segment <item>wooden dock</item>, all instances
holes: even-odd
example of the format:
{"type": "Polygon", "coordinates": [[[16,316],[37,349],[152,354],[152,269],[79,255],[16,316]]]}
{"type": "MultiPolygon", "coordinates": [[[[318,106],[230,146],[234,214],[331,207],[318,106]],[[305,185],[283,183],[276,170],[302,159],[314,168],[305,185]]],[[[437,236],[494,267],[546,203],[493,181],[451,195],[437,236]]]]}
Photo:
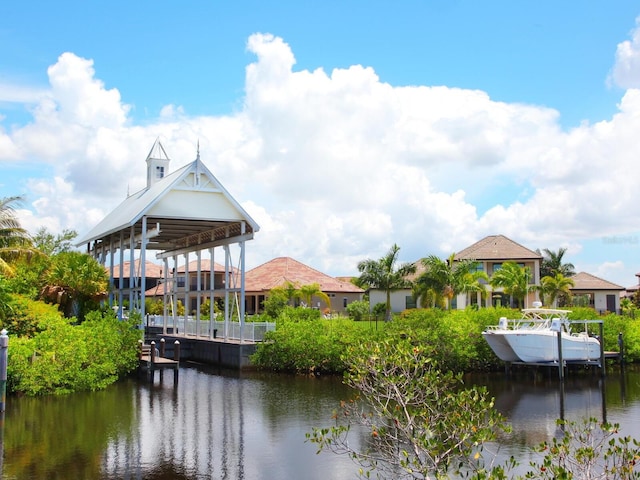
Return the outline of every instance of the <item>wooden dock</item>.
{"type": "Polygon", "coordinates": [[[149,345],[141,342],[139,346],[139,369],[146,371],[150,371],[168,369],[172,369],[177,370],[179,367],[179,348],[174,353],[174,358],[177,352],[177,358],[172,359],[162,356],[165,352],[157,351],[155,347],[155,342],[153,342],[149,345]]]}

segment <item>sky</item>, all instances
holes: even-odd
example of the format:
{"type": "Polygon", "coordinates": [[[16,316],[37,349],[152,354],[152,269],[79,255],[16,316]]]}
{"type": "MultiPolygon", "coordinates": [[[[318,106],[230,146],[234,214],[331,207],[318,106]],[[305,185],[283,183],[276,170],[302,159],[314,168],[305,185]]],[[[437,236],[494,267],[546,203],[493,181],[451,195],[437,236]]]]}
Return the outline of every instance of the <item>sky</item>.
{"type": "Polygon", "coordinates": [[[468,0],[344,1],[119,1],[26,1],[0,2],[0,197],[19,195],[25,199],[17,214],[23,226],[33,233],[43,226],[53,233],[72,228],[82,236],[128,196],[146,185],[146,157],[158,137],[176,169],[196,159],[198,143],[202,161],[261,228],[247,245],[246,266],[250,269],[281,255],[291,257],[332,276],[357,275],[358,261],[381,258],[395,242],[400,248],[400,262],[412,262],[431,254],[444,258],[489,235],[502,234],[532,250],[567,248],[564,260],[584,271],[625,287],[639,283],[640,254],[640,5],[626,0],[557,0],[487,1],[468,0]]]}

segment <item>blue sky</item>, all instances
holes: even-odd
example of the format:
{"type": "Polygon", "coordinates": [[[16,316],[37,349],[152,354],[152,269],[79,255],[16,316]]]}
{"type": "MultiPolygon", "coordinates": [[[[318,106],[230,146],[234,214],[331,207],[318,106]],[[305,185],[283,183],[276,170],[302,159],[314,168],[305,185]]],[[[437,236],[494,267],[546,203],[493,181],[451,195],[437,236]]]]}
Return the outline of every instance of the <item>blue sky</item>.
{"type": "Polygon", "coordinates": [[[331,275],[355,274],[357,260],[381,257],[394,241],[407,262],[433,253],[444,257],[487,235],[502,233],[530,248],[569,248],[567,259],[580,269],[625,286],[636,283],[640,249],[637,133],[640,114],[640,8],[629,1],[452,1],[204,2],[26,2],[0,4],[0,196],[22,194],[27,200],[20,217],[29,230],[73,228],[83,234],[130,191],[144,184],[144,159],[155,138],[159,136],[176,167],[193,160],[198,139],[204,162],[262,227],[250,248],[249,268],[279,255],[291,256],[331,275]]]}

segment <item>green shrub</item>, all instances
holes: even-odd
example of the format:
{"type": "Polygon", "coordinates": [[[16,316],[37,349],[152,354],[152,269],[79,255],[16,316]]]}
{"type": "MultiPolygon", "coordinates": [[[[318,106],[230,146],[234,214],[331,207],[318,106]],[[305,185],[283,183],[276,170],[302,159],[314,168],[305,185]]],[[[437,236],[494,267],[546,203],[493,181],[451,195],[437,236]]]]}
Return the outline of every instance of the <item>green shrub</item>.
{"type": "Polygon", "coordinates": [[[8,391],[29,395],[64,394],[76,391],[102,389],[114,382],[121,376],[131,371],[137,364],[137,347],[140,333],[135,327],[137,320],[119,321],[113,313],[89,312],[83,324],[76,326],[63,322],[54,322],[31,338],[10,338],[8,366],[8,391]]]}
{"type": "Polygon", "coordinates": [[[364,320],[368,317],[369,311],[369,303],[365,301],[355,301],[349,304],[348,304],[346,309],[349,317],[355,321],[360,321],[364,320]]]}

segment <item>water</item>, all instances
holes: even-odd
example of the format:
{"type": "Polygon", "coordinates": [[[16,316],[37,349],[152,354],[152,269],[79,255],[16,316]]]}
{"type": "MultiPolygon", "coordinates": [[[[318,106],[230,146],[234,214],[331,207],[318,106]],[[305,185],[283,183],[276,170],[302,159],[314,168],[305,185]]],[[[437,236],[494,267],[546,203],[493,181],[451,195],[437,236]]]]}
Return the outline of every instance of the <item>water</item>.
{"type": "MultiPolygon", "coordinates": [[[[2,435],[2,479],[141,479],[148,480],[181,479],[356,479],[357,467],[349,458],[324,452],[316,456],[316,446],[305,441],[305,434],[315,426],[330,426],[332,413],[341,400],[350,397],[350,392],[337,378],[312,378],[281,375],[228,372],[206,367],[182,367],[176,384],[172,372],[156,373],[154,382],[133,379],[122,382],[102,392],[32,399],[9,397],[2,435]]],[[[640,437],[640,372],[628,370],[622,375],[612,369],[604,381],[597,375],[568,376],[562,389],[555,375],[528,370],[509,380],[502,374],[467,376],[467,382],[486,385],[496,400],[496,407],[511,420],[514,432],[503,440],[499,456],[514,455],[525,463],[529,457],[527,445],[533,445],[559,434],[555,421],[559,417],[576,420],[586,416],[620,423],[624,434],[640,437]]]]}

